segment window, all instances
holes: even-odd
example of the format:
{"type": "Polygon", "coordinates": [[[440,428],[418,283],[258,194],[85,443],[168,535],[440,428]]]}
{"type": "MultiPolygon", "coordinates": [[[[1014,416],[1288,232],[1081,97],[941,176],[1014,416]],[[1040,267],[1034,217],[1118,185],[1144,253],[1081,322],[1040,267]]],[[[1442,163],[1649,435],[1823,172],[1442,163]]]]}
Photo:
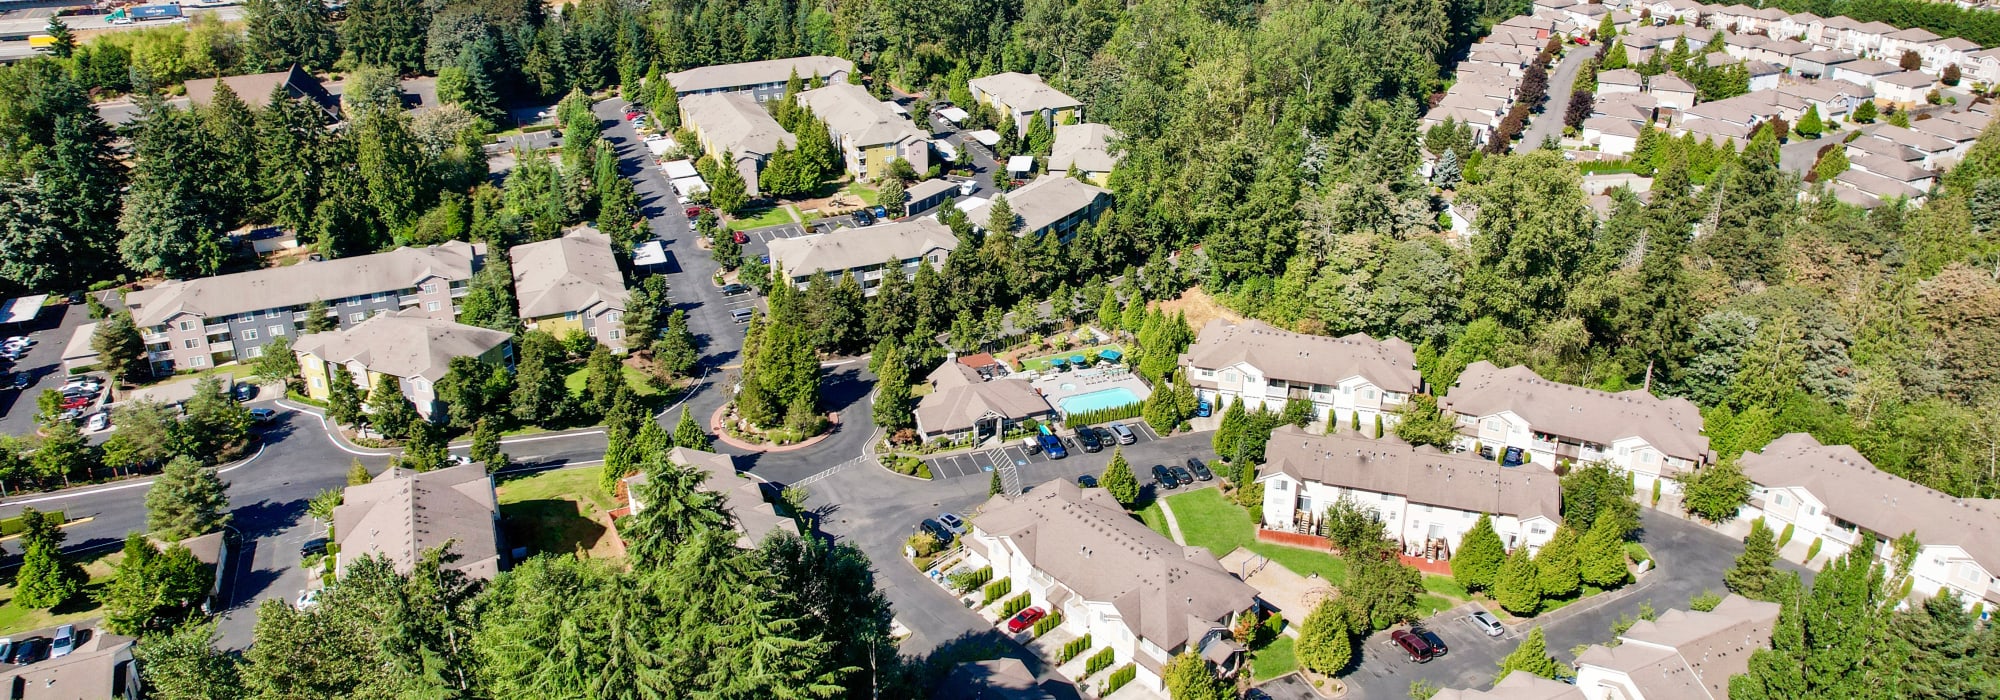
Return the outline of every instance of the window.
{"type": "Polygon", "coordinates": [[[614,323],[622,322],[622,312],[614,311],[608,315],[608,321],[614,323]]]}
{"type": "Polygon", "coordinates": [[[1373,400],[1377,397],[1375,391],[1371,389],[1362,392],[1362,398],[1365,400],[1373,400]]]}
{"type": "Polygon", "coordinates": [[[578,313],[573,311],[564,313],[564,319],[572,321],[576,320],[578,317],[578,313]]]}
{"type": "Polygon", "coordinates": [[[311,377],[311,383],[312,387],[317,389],[324,388],[324,378],[317,376],[311,377]]]}
{"type": "Polygon", "coordinates": [[[206,362],[207,358],[202,356],[196,356],[190,360],[190,367],[201,367],[206,366],[206,362]]]}
{"type": "Polygon", "coordinates": [[[1289,491],[1289,482],[1283,479],[1273,480],[1274,490],[1281,492],[1289,491]]]}
{"type": "Polygon", "coordinates": [[[622,330],[618,329],[611,330],[609,335],[610,339],[614,340],[618,340],[622,339],[622,330]]]}
{"type": "Polygon", "coordinates": [[[247,341],[259,339],[258,331],[252,327],[248,329],[244,329],[241,333],[241,339],[247,341]]]}
{"type": "Polygon", "coordinates": [[[429,385],[427,381],[421,378],[417,378],[412,381],[412,389],[417,392],[424,392],[429,390],[429,385]]]}
{"type": "Polygon", "coordinates": [[[274,337],[286,335],[286,326],[282,324],[275,324],[267,327],[267,332],[274,337]]]}
{"type": "Polygon", "coordinates": [[[361,312],[356,312],[349,315],[350,323],[359,323],[366,319],[366,314],[361,312]]]}
{"type": "Polygon", "coordinates": [[[435,301],[431,301],[426,303],[425,307],[426,311],[434,312],[440,310],[440,302],[435,301]]]}
{"type": "Polygon", "coordinates": [[[361,304],[363,300],[359,296],[345,300],[344,304],[347,306],[357,306],[361,304]]]}
{"type": "Polygon", "coordinates": [[[183,347],[186,349],[195,349],[201,341],[198,339],[185,339],[183,347]]]}
{"type": "Polygon", "coordinates": [[[436,289],[436,285],[435,282],[427,282],[420,286],[422,293],[428,294],[435,293],[436,289]]]}
{"type": "Polygon", "coordinates": [[[1231,370],[1222,372],[1222,381],[1226,383],[1234,383],[1239,381],[1237,372],[1231,370]]]}
{"type": "Polygon", "coordinates": [[[247,358],[254,359],[263,356],[264,346],[257,346],[249,349],[247,353],[247,358]]]}
{"type": "Polygon", "coordinates": [[[191,331],[193,327],[193,323],[191,321],[183,320],[178,323],[178,329],[181,331],[191,331]]]}
{"type": "Polygon", "coordinates": [[[1379,500],[1386,501],[1391,500],[1392,496],[1387,493],[1379,494],[1379,500]]]}

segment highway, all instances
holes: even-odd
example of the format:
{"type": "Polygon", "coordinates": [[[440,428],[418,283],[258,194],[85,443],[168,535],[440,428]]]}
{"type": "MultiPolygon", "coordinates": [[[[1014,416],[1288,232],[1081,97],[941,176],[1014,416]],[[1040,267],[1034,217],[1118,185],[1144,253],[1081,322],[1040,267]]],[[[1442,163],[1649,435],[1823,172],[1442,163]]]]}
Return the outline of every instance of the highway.
{"type": "MultiPolygon", "coordinates": [[[[0,62],[16,62],[39,53],[28,47],[27,37],[44,33],[49,20],[47,11],[18,11],[0,19],[0,62]]],[[[166,25],[171,22],[155,21],[116,25],[107,22],[104,15],[78,15],[65,18],[72,30],[76,32],[80,41],[87,41],[91,35],[102,32],[126,31],[166,25]]],[[[242,20],[245,9],[239,5],[210,8],[182,8],[189,17],[208,16],[224,22],[242,20]]]]}

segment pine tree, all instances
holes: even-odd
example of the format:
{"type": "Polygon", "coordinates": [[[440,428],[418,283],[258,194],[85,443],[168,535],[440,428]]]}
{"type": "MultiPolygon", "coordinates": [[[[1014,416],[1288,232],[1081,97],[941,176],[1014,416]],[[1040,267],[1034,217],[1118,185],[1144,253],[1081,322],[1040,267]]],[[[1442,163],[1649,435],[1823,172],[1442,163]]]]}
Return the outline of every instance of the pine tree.
{"type": "Polygon", "coordinates": [[[46,541],[31,541],[24,544],[23,560],[15,576],[16,591],[13,602],[23,608],[47,610],[66,602],[80,591],[83,583],[81,575],[73,565],[62,561],[55,545],[46,541]]]}
{"type": "Polygon", "coordinates": [[[1462,171],[1457,152],[1447,147],[1433,171],[1432,179],[1437,188],[1449,190],[1455,188],[1462,178],[1462,171]]]}
{"type": "Polygon", "coordinates": [[[372,478],[367,468],[358,458],[353,459],[346,477],[347,486],[353,486],[368,483],[372,478]]]}
{"type": "Polygon", "coordinates": [[[1493,528],[1490,516],[1482,513],[1471,530],[1462,538],[1458,549],[1450,560],[1454,579],[1469,591],[1491,590],[1507,557],[1503,544],[1493,528]]]}
{"type": "Polygon", "coordinates": [[[359,426],[363,418],[361,390],[356,386],[356,380],[345,367],[336,365],[329,380],[328,416],[336,425],[359,426]]]}
{"type": "Polygon", "coordinates": [[[1868,100],[1864,99],[1855,107],[1850,116],[1850,118],[1853,122],[1863,124],[1873,123],[1876,119],[1878,115],[1878,111],[1872,100],[1868,100]]]}
{"type": "Polygon", "coordinates": [[[1625,583],[1629,577],[1622,528],[1614,517],[1599,517],[1582,539],[1578,556],[1581,567],[1581,577],[1583,582],[1602,589],[1608,589],[1625,583]]]}
{"type": "Polygon", "coordinates": [[[715,165],[710,168],[710,201],[719,209],[731,215],[738,214],[749,202],[746,182],[736,167],[733,155],[725,151],[723,156],[715,161],[715,165]]]}
{"type": "Polygon", "coordinates": [[[1774,600],[1779,572],[1772,566],[1778,555],[1778,548],[1772,531],[1763,519],[1753,520],[1751,531],[1745,541],[1745,549],[1735,560],[1734,566],[1724,573],[1725,583],[1731,591],[1750,599],[1769,601],[1774,600]]]}
{"type": "Polygon", "coordinates": [[[1527,546],[1519,546],[1510,554],[1498,573],[1492,592],[1497,602],[1508,611],[1518,615],[1531,615],[1539,611],[1542,601],[1538,570],[1531,558],[1527,546]]]}
{"type": "Polygon", "coordinates": [[[393,375],[381,374],[369,395],[366,404],[372,424],[385,436],[400,439],[410,436],[413,424],[421,419],[402,392],[399,379],[393,375]]]}
{"type": "Polygon", "coordinates": [[[1794,131],[1807,138],[1818,138],[1825,128],[1824,122],[1815,105],[1810,105],[1807,112],[1802,116],[1794,127],[1794,131]]]}
{"type": "Polygon", "coordinates": [[[191,457],[181,456],[170,461],[148,490],[145,499],[148,529],[163,540],[176,541],[209,533],[223,526],[229,520],[227,487],[212,468],[191,457]]]}
{"type": "Polygon", "coordinates": [[[1324,600],[1315,607],[1305,619],[1296,644],[1296,654],[1301,665],[1322,675],[1334,675],[1345,669],[1351,661],[1355,650],[1351,630],[1353,626],[1349,618],[1348,606],[1338,600],[1324,600]]]}
{"type": "Polygon", "coordinates": [[[1114,448],[1114,453],[1101,482],[1102,486],[1122,505],[1129,508],[1137,502],[1140,491],[1140,486],[1127,461],[1122,454],[1122,448],[1114,448]]]}
{"type": "Polygon", "coordinates": [[[997,495],[1003,492],[1003,484],[998,470],[991,472],[988,494],[990,496],[997,495]]]}
{"type": "Polygon", "coordinates": [[[1247,414],[1242,400],[1231,401],[1224,411],[1218,428],[1212,440],[1212,447],[1217,455],[1225,459],[1235,460],[1238,450],[1238,445],[1247,429],[1247,414]]]}
{"type": "Polygon", "coordinates": [[[145,349],[144,342],[135,325],[129,312],[121,311],[101,322],[93,334],[91,341],[92,350],[97,353],[101,368],[115,380],[131,380],[146,366],[142,362],[145,349]]]}
{"type": "Polygon", "coordinates": [[[913,423],[913,415],[909,406],[911,393],[907,367],[896,344],[885,340],[874,358],[878,360],[877,378],[877,395],[872,406],[872,416],[874,424],[891,432],[909,426],[913,423]]]}
{"type": "Polygon", "coordinates": [[[1495,680],[1496,684],[1512,672],[1519,671],[1553,680],[1564,674],[1563,665],[1548,654],[1545,637],[1541,627],[1537,626],[1533,628],[1519,646],[1500,662],[1498,675],[1495,680]]]}
{"type": "Polygon", "coordinates": [[[705,451],[710,449],[710,436],[706,433],[702,429],[692,417],[689,409],[684,406],[681,416],[677,423],[672,436],[675,445],[692,449],[705,451]]]}
{"type": "Polygon", "coordinates": [[[1545,544],[1534,558],[1537,569],[1537,582],[1544,596],[1557,599],[1567,598],[1578,593],[1581,580],[1579,557],[1579,538],[1574,530],[1565,525],[1559,527],[1549,542],[1545,544]]]}

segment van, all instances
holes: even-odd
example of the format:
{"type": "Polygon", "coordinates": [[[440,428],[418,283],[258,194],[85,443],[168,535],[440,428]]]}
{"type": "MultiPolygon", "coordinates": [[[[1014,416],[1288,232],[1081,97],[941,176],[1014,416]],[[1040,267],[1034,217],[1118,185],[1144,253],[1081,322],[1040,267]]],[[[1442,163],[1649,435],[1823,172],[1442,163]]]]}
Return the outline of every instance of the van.
{"type": "Polygon", "coordinates": [[[751,319],[754,314],[754,310],[745,308],[732,310],[731,314],[734,321],[739,324],[747,324],[751,319]]]}

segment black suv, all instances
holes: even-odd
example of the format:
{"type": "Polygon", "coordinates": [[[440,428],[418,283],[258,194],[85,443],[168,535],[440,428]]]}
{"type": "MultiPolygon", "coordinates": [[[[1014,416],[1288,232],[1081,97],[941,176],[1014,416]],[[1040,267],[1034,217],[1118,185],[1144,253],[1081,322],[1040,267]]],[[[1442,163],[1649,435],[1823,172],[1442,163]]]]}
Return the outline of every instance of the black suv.
{"type": "Polygon", "coordinates": [[[1175,477],[1184,483],[1192,485],[1196,480],[1187,468],[1180,466],[1175,466],[1170,469],[1175,477]]]}
{"type": "Polygon", "coordinates": [[[1094,453],[1101,451],[1103,444],[1093,427],[1083,426],[1076,431],[1076,438],[1081,447],[1085,452],[1094,453]]]}
{"type": "Polygon", "coordinates": [[[1191,470],[1195,478],[1201,481],[1209,481],[1213,479],[1213,474],[1200,459],[1193,457],[1189,457],[1186,461],[1187,470],[1191,470]]]}
{"type": "Polygon", "coordinates": [[[1180,481],[1177,476],[1164,465],[1154,465],[1152,468],[1152,473],[1156,482],[1167,489],[1177,489],[1180,485],[1180,481]]]}
{"type": "Polygon", "coordinates": [[[851,217],[856,227],[867,227],[875,223],[875,216],[865,208],[857,210],[852,213],[851,217]]]}

